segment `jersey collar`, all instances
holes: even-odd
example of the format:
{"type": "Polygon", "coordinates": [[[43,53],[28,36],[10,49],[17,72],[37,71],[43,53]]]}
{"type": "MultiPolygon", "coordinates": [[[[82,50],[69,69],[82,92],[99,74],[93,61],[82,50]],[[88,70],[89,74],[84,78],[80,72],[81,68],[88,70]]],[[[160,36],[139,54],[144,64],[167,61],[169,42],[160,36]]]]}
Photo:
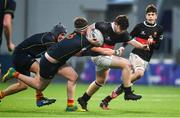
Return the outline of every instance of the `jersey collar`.
{"type": "Polygon", "coordinates": [[[112,21],[111,26],[113,31],[115,32],[115,28],[113,27],[115,27],[115,23],[113,22],[112,21]]]}
{"type": "Polygon", "coordinates": [[[148,23],[146,22],[148,21],[144,21],[144,25],[148,27],[154,27],[158,24],[156,23],[152,25],[148,23]]]}

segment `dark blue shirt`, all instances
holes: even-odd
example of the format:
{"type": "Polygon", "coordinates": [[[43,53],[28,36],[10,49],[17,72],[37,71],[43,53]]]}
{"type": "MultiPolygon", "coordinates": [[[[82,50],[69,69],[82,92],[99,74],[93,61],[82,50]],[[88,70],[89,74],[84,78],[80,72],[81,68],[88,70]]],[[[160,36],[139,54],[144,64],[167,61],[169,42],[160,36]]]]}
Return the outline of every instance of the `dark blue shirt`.
{"type": "Polygon", "coordinates": [[[32,56],[32,57],[37,58],[43,53],[51,46],[56,43],[54,37],[51,33],[47,32],[43,33],[41,33],[33,35],[30,37],[29,37],[26,39],[16,47],[14,53],[27,53],[32,56]]]}
{"type": "Polygon", "coordinates": [[[92,46],[88,40],[87,40],[85,36],[75,32],[71,34],[65,38],[65,39],[50,47],[47,52],[49,56],[50,55],[53,58],[59,61],[60,62],[65,62],[71,57],[81,50],[81,49],[86,47],[90,47],[92,46]]]}

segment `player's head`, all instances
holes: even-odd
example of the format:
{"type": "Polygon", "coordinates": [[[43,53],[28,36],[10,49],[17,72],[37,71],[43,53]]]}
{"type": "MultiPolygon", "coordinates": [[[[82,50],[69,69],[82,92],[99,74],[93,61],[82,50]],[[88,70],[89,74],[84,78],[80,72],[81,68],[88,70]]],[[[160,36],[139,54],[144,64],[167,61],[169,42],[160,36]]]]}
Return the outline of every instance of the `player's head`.
{"type": "Polygon", "coordinates": [[[114,29],[117,34],[118,32],[118,34],[123,32],[126,31],[129,26],[129,24],[128,17],[125,15],[119,15],[115,18],[114,22],[115,24],[114,29]]]}
{"type": "Polygon", "coordinates": [[[86,18],[82,17],[76,17],[74,20],[74,27],[76,32],[81,32],[86,31],[86,30],[88,26],[88,22],[86,18]]]}
{"type": "Polygon", "coordinates": [[[51,31],[51,32],[54,36],[57,41],[59,41],[63,39],[64,39],[65,35],[67,34],[67,30],[65,26],[61,23],[57,23],[59,24],[55,25],[51,31]]]}
{"type": "Polygon", "coordinates": [[[155,5],[151,4],[147,6],[146,9],[146,19],[148,23],[153,24],[156,22],[157,16],[157,9],[155,5]]]}

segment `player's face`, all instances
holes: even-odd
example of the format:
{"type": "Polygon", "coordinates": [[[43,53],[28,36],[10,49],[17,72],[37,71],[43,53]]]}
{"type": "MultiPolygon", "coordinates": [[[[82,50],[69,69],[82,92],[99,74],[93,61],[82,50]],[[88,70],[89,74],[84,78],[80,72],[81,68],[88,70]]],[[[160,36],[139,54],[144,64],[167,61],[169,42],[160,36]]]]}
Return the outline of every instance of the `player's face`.
{"type": "Polygon", "coordinates": [[[65,35],[65,33],[61,33],[58,37],[57,41],[59,42],[60,41],[65,38],[66,33],[65,35]]]}
{"type": "Polygon", "coordinates": [[[84,29],[83,29],[79,31],[77,31],[83,35],[85,35],[87,31],[87,28],[86,28],[84,29]]]}
{"type": "Polygon", "coordinates": [[[146,14],[146,19],[148,23],[153,24],[155,23],[157,18],[157,14],[153,12],[150,12],[146,14]]]}
{"type": "Polygon", "coordinates": [[[114,27],[115,33],[120,34],[126,31],[127,30],[121,30],[120,26],[115,24],[114,27]]]}

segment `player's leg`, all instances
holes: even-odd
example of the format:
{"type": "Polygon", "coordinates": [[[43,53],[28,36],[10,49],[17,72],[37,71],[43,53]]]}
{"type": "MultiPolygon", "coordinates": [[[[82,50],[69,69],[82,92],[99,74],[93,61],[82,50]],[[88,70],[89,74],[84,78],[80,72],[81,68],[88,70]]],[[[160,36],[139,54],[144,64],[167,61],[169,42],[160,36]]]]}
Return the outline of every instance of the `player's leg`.
{"type": "Polygon", "coordinates": [[[82,109],[86,109],[84,110],[88,111],[87,108],[87,103],[93,95],[94,94],[104,85],[105,81],[106,77],[107,78],[109,71],[109,69],[103,69],[105,70],[97,71],[96,72],[96,80],[91,83],[86,91],[83,95],[83,96],[78,98],[78,101],[82,108],[82,109]]]}
{"type": "Polygon", "coordinates": [[[142,96],[134,94],[133,93],[131,89],[131,77],[130,64],[128,60],[121,57],[116,56],[112,56],[112,64],[111,62],[110,68],[119,68],[123,71],[122,72],[123,88],[125,93],[124,98],[126,100],[137,100],[141,98],[142,96]]]}
{"type": "Polygon", "coordinates": [[[63,76],[64,77],[68,80],[67,83],[67,104],[66,111],[70,111],[69,112],[73,111],[77,111],[77,107],[74,102],[74,97],[75,93],[76,83],[78,76],[74,69],[69,65],[65,64],[65,65],[59,68],[58,73],[58,74],[63,76]]]}
{"type": "Polygon", "coordinates": [[[96,56],[98,57],[93,57],[92,60],[96,65],[96,79],[95,81],[91,83],[86,91],[83,95],[84,96],[82,96],[78,98],[78,102],[84,110],[88,111],[87,108],[87,103],[95,92],[98,91],[101,86],[104,85],[105,82],[109,72],[109,68],[108,67],[111,63],[111,57],[109,56],[96,56]]]}
{"type": "Polygon", "coordinates": [[[0,99],[2,99],[7,96],[14,94],[27,89],[29,87],[27,85],[20,81],[17,82],[19,83],[15,83],[11,85],[5,89],[1,91],[0,92],[0,99]]]}
{"type": "MultiPolygon", "coordinates": [[[[45,98],[42,92],[43,91],[37,90],[36,90],[36,105],[39,107],[46,105],[51,105],[49,104],[55,103],[56,99],[50,99],[46,97],[45,98]]],[[[39,71],[40,71],[39,66],[39,62],[35,61],[34,62],[31,66],[29,71],[32,72],[36,73],[35,74],[35,78],[40,78],[39,71]]]]}
{"type": "MultiPolygon", "coordinates": [[[[138,56],[138,58],[133,54],[131,52],[129,59],[130,62],[132,67],[131,76],[131,81],[132,83],[137,80],[141,78],[144,74],[144,72],[146,68],[148,63],[140,58],[138,56]]],[[[100,104],[101,108],[105,109],[106,110],[110,101],[113,99],[114,99],[118,96],[123,93],[123,85],[121,84],[113,90],[110,94],[111,95],[106,96],[102,101],[100,104]]]]}
{"type": "MultiPolygon", "coordinates": [[[[27,54],[22,54],[24,53],[17,54],[17,52],[14,52],[12,56],[13,64],[16,69],[20,72],[26,75],[30,75],[29,68],[31,64],[32,63],[30,63],[32,59],[27,56],[27,54]]],[[[18,81],[18,83],[13,84],[8,87],[4,90],[1,91],[0,99],[1,97],[1,99],[6,96],[14,94],[21,91],[26,90],[28,86],[24,83],[22,81],[18,81]]]]}
{"type": "Polygon", "coordinates": [[[46,88],[51,81],[51,80],[54,76],[57,71],[59,66],[57,65],[59,64],[53,64],[51,63],[43,56],[40,61],[40,76],[38,76],[32,77],[24,75],[20,73],[13,68],[10,68],[7,73],[3,76],[2,81],[4,81],[4,82],[10,79],[15,78],[16,78],[22,81],[29,86],[37,90],[42,91],[46,88]]]}

